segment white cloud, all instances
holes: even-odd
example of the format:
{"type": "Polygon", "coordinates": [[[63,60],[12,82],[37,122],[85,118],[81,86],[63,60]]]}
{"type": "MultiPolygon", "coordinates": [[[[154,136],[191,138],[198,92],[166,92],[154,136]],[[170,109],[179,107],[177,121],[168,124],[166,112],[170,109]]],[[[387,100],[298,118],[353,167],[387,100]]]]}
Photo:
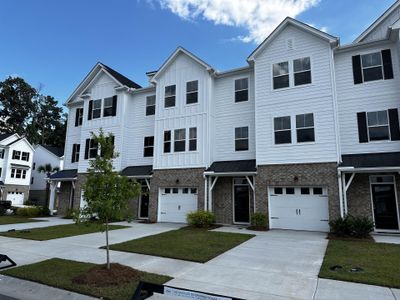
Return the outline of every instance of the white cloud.
{"type": "Polygon", "coordinates": [[[262,42],[283,19],[288,16],[295,17],[309,8],[318,4],[320,0],[146,0],[150,2],[158,1],[163,9],[167,9],[185,20],[193,20],[200,18],[210,21],[219,26],[219,24],[244,28],[249,32],[244,36],[238,36],[237,39],[247,42],[262,42]]]}

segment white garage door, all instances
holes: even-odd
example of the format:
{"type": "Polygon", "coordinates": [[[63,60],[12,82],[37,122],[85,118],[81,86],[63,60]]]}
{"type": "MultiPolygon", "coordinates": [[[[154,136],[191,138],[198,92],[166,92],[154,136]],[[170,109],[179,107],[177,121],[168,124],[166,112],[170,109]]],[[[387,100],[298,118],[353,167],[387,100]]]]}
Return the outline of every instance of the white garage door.
{"type": "Polygon", "coordinates": [[[11,201],[13,206],[18,205],[23,205],[24,203],[24,193],[20,192],[8,192],[7,195],[7,199],[5,200],[11,201]]]}
{"type": "Polygon", "coordinates": [[[329,231],[329,219],[328,200],[327,189],[323,187],[274,187],[269,189],[269,197],[270,227],[272,228],[316,231],[329,231]]]}
{"type": "Polygon", "coordinates": [[[161,188],[159,194],[158,222],[167,222],[186,223],[186,214],[192,211],[197,211],[197,188],[161,188]]]}

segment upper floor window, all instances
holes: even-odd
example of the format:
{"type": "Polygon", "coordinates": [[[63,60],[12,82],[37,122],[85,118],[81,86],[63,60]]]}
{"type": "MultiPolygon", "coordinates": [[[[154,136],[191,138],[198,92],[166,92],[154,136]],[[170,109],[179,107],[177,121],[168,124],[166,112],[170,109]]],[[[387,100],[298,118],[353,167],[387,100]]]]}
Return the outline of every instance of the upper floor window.
{"type": "Polygon", "coordinates": [[[294,84],[295,86],[312,83],[311,82],[311,66],[310,57],[306,57],[305,58],[295,59],[293,62],[294,80],[294,84]]]}
{"type": "Polygon", "coordinates": [[[235,102],[239,102],[248,101],[248,78],[241,78],[243,79],[239,79],[235,80],[235,102]]]}
{"type": "Polygon", "coordinates": [[[25,161],[29,161],[29,159],[30,153],[28,152],[22,152],[21,159],[21,160],[25,161]]]}
{"type": "Polygon", "coordinates": [[[309,113],[307,114],[296,115],[296,123],[297,141],[298,143],[305,142],[311,142],[315,141],[314,125],[314,121],[313,114],[309,113]]]}
{"type": "Polygon", "coordinates": [[[101,112],[102,100],[100,99],[97,100],[93,100],[92,105],[93,105],[92,108],[91,114],[92,112],[91,118],[93,119],[100,118],[101,114],[101,112]]]}
{"type": "Polygon", "coordinates": [[[146,97],[146,116],[151,115],[155,115],[156,103],[156,97],[155,95],[151,95],[146,97]]]}
{"type": "Polygon", "coordinates": [[[87,159],[96,158],[98,154],[99,146],[97,141],[93,139],[86,139],[85,155],[85,159],[87,159]]]}
{"type": "Polygon", "coordinates": [[[195,127],[191,128],[189,128],[189,151],[196,151],[197,149],[197,128],[195,127]]]}
{"type": "Polygon", "coordinates": [[[27,171],[23,169],[13,168],[11,170],[11,178],[24,179],[26,178],[26,175],[27,171]]]}
{"type": "Polygon", "coordinates": [[[79,162],[80,150],[80,144],[73,144],[72,154],[71,161],[72,163],[79,162]]]}
{"type": "Polygon", "coordinates": [[[75,127],[81,126],[83,122],[83,108],[78,108],[76,109],[75,122],[75,127]]]}
{"type": "Polygon", "coordinates": [[[0,178],[2,175],[2,168],[0,168],[0,178]]]}
{"type": "Polygon", "coordinates": [[[353,75],[354,83],[359,84],[365,82],[386,79],[393,79],[393,71],[391,53],[391,49],[387,49],[381,51],[359,55],[354,56],[352,57],[353,75]]]}
{"type": "Polygon", "coordinates": [[[112,116],[113,114],[113,97],[109,97],[104,99],[103,116],[103,117],[112,116]]]}
{"type": "Polygon", "coordinates": [[[249,148],[249,140],[248,127],[237,127],[239,128],[235,128],[235,151],[247,151],[249,148]]]}
{"type": "Polygon", "coordinates": [[[171,131],[169,130],[165,131],[164,132],[164,153],[170,153],[171,151],[171,131]]]}
{"type": "Polygon", "coordinates": [[[34,162],[32,168],[34,171],[36,167],[36,162],[34,162]]]}
{"type": "Polygon", "coordinates": [[[165,108],[173,107],[175,106],[176,92],[176,85],[165,86],[165,108]]]}
{"type": "Polygon", "coordinates": [[[291,143],[291,123],[290,116],[285,116],[283,117],[278,117],[274,118],[274,130],[275,144],[282,144],[291,143]]]}
{"type": "Polygon", "coordinates": [[[390,137],[389,132],[388,111],[376,111],[374,112],[368,112],[367,115],[368,133],[369,139],[370,141],[383,140],[389,140],[390,137]]]}
{"type": "Polygon", "coordinates": [[[0,149],[0,159],[3,159],[4,158],[5,150],[6,149],[0,149]]]}
{"type": "Polygon", "coordinates": [[[154,136],[150,136],[148,137],[144,137],[144,157],[153,157],[154,147],[154,136]]]}
{"type": "Polygon", "coordinates": [[[21,151],[19,151],[13,150],[12,159],[19,160],[20,160],[21,156],[21,151]]]}
{"type": "Polygon", "coordinates": [[[181,152],[185,151],[186,129],[175,129],[174,132],[174,152],[181,152]]]}
{"type": "Polygon", "coordinates": [[[193,104],[198,102],[198,82],[196,79],[195,81],[191,81],[186,83],[186,104],[193,104]]]}
{"type": "Polygon", "coordinates": [[[286,62],[282,62],[274,64],[273,65],[273,88],[276,89],[286,88],[289,87],[289,64],[287,60],[286,62]]]}

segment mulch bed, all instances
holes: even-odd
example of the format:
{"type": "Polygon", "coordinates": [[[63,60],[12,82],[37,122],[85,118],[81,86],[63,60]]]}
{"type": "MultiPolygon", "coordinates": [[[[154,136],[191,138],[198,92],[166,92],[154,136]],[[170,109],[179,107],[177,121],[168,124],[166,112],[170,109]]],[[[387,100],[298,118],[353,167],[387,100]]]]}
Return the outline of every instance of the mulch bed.
{"type": "Polygon", "coordinates": [[[267,227],[263,226],[250,226],[246,228],[249,230],[258,231],[268,231],[267,227]]]}
{"type": "Polygon", "coordinates": [[[113,286],[117,286],[121,284],[130,283],[139,280],[141,275],[141,272],[130,267],[126,266],[116,263],[110,263],[110,270],[108,270],[106,265],[99,265],[94,267],[90,269],[85,273],[78,276],[72,279],[72,282],[77,284],[88,285],[99,287],[113,286]]]}
{"type": "Polygon", "coordinates": [[[329,233],[327,237],[327,239],[332,240],[352,241],[360,242],[358,241],[370,242],[374,243],[375,241],[372,236],[370,236],[363,238],[357,238],[353,236],[339,236],[335,234],[331,233],[329,233]]]}

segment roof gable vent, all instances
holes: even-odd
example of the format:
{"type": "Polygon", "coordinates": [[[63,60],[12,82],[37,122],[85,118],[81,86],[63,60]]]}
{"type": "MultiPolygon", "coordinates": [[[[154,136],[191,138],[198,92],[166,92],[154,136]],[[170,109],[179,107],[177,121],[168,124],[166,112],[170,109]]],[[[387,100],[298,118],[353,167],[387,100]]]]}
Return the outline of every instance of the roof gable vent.
{"type": "Polygon", "coordinates": [[[294,42],[293,38],[290,38],[286,40],[286,50],[288,50],[289,51],[294,49],[294,42]]]}

